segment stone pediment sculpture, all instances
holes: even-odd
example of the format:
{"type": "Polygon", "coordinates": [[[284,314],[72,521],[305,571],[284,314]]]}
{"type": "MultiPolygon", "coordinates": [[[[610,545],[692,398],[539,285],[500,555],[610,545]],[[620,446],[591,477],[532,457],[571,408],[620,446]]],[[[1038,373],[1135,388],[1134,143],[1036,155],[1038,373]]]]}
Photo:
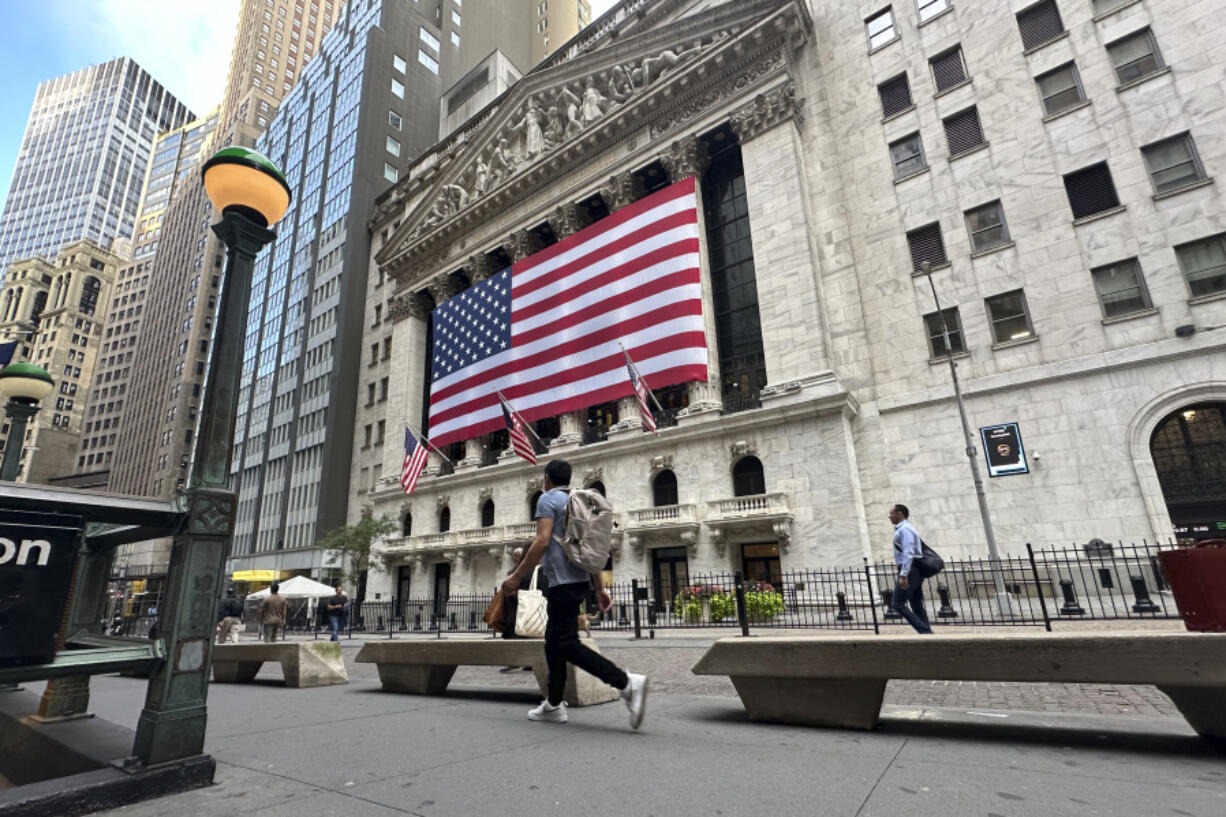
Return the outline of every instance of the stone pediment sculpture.
{"type": "Polygon", "coordinates": [[[415,170],[383,198],[376,219],[385,218],[410,199],[416,202],[375,259],[397,278],[426,258],[438,257],[444,232],[467,229],[485,214],[525,196],[529,186],[554,177],[568,165],[661,117],[661,112],[671,101],[674,78],[693,73],[676,81],[687,94],[708,80],[728,73],[760,51],[774,53],[771,70],[785,69],[784,48],[796,46],[797,31],[808,32],[808,14],[800,0],[740,0],[667,21],[625,37],[617,37],[556,63],[547,62],[520,80],[494,108],[486,110],[436,148],[420,174],[415,170]]]}

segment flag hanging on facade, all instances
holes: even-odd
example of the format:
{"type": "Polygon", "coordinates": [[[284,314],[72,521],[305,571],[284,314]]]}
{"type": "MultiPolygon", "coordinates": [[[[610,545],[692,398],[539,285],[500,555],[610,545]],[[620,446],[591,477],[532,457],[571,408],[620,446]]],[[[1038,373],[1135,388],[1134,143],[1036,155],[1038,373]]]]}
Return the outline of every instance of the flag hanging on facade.
{"type": "Polygon", "coordinates": [[[428,459],[428,448],[424,441],[417,440],[406,424],[405,434],[404,457],[402,467],[401,484],[405,494],[411,494],[415,487],[428,459]]]}
{"type": "Polygon", "coordinates": [[[500,400],[502,411],[508,432],[511,446],[517,455],[528,462],[535,465],[537,461],[535,451],[518,416],[506,402],[500,400]]]}
{"type": "Polygon", "coordinates": [[[522,420],[531,421],[630,396],[634,389],[625,377],[621,345],[634,354],[641,373],[651,376],[657,387],[707,379],[707,351],[702,312],[695,180],[691,177],[666,187],[461,292],[434,309],[430,430],[437,446],[496,430],[505,423],[498,392],[514,403],[522,420]]]}
{"type": "Polygon", "coordinates": [[[628,353],[624,352],[626,365],[644,428],[659,436],[655,421],[648,404],[648,386],[636,368],[628,353]]]}

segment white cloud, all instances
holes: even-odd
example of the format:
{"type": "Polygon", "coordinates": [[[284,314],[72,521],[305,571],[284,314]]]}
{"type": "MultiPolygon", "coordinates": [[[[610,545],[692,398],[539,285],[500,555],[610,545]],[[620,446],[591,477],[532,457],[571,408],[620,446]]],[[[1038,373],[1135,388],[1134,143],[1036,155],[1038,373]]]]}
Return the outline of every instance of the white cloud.
{"type": "Polygon", "coordinates": [[[190,0],[96,0],[78,5],[76,18],[68,25],[83,26],[93,41],[107,46],[114,57],[129,56],[197,114],[202,116],[222,101],[241,0],[209,0],[203,3],[190,0]]]}

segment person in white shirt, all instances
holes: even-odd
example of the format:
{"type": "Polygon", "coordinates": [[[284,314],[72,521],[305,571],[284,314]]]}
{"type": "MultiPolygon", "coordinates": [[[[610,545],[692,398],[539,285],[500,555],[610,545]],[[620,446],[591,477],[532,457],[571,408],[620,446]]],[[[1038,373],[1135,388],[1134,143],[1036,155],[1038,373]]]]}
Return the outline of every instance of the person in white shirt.
{"type": "Polygon", "coordinates": [[[917,571],[912,571],[913,562],[923,556],[922,539],[909,520],[909,510],[905,505],[897,504],[890,509],[889,518],[895,526],[893,541],[894,556],[899,572],[892,599],[891,605],[919,634],[932,634],[924,603],[922,587],[925,578],[917,571]]]}

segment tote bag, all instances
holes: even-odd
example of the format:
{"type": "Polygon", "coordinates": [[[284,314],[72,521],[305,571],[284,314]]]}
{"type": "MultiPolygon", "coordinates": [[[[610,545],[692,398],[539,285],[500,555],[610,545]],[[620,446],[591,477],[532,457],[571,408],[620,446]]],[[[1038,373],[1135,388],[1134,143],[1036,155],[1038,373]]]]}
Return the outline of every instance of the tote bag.
{"type": "Polygon", "coordinates": [[[546,603],[543,592],[537,589],[537,579],[540,569],[539,565],[534,569],[529,589],[525,590],[521,589],[517,592],[518,604],[516,613],[515,630],[516,635],[528,638],[544,638],[547,618],[546,609],[546,603]]]}

